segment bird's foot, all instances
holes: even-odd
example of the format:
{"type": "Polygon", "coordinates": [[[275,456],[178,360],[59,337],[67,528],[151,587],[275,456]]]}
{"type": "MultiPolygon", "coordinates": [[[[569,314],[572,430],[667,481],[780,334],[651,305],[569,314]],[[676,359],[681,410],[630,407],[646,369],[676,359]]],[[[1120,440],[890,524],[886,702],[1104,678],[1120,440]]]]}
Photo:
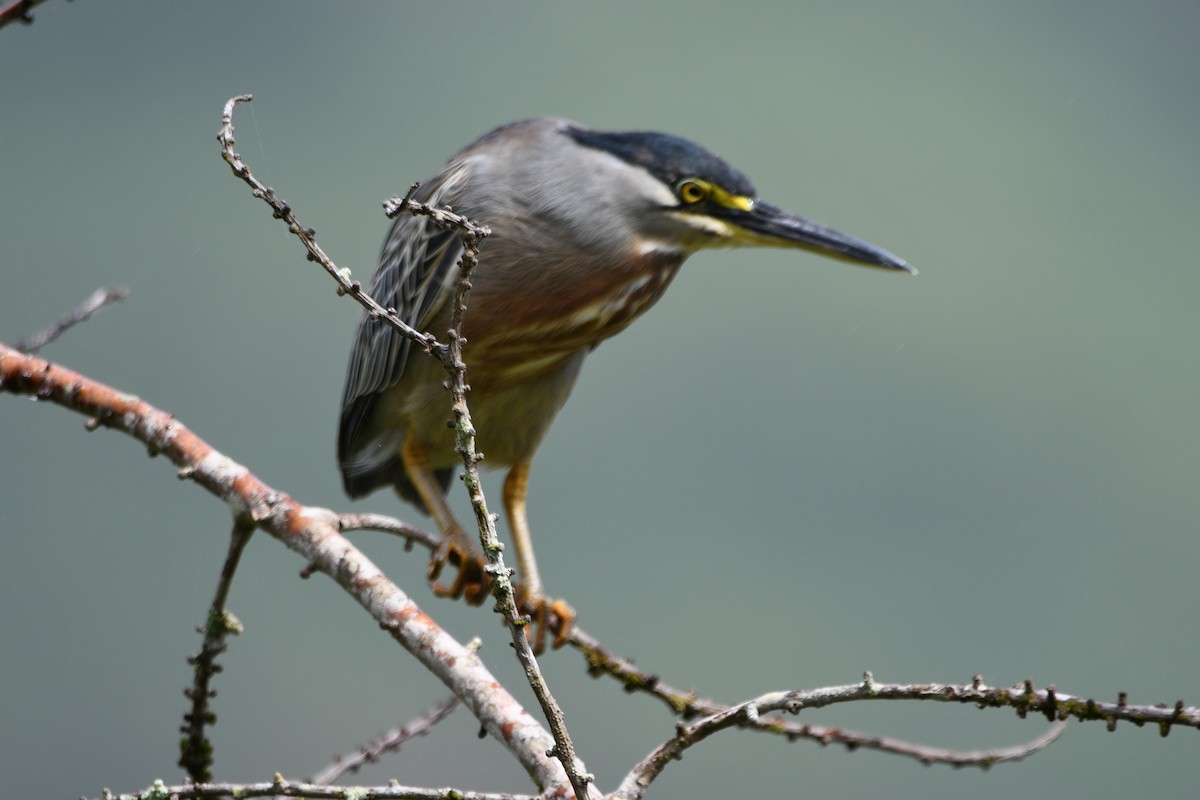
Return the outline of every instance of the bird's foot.
{"type": "MultiPolygon", "coordinates": [[[[491,581],[486,570],[486,561],[478,541],[456,525],[446,532],[431,558],[428,569],[428,576],[435,594],[440,597],[463,598],[471,605],[481,605],[491,591],[491,581]],[[450,583],[439,582],[438,578],[448,565],[454,570],[454,580],[450,583]]],[[[524,631],[535,653],[540,654],[544,651],[548,634],[552,635],[551,646],[556,649],[567,642],[577,616],[575,611],[565,600],[550,598],[539,592],[532,594],[519,582],[515,586],[515,599],[518,610],[530,620],[524,631]]]]}
{"type": "Polygon", "coordinates": [[[576,612],[565,600],[549,598],[539,593],[532,597],[519,583],[517,587],[517,608],[530,619],[525,629],[526,635],[535,654],[544,653],[547,633],[554,634],[550,645],[557,650],[569,640],[572,628],[577,618],[576,612]]]}
{"type": "Polygon", "coordinates": [[[441,541],[431,558],[428,569],[428,577],[437,596],[456,598],[463,597],[470,605],[481,605],[489,594],[490,582],[485,570],[486,561],[478,541],[456,525],[445,532],[441,541]],[[448,564],[456,571],[452,584],[446,584],[436,581],[448,564]]]}

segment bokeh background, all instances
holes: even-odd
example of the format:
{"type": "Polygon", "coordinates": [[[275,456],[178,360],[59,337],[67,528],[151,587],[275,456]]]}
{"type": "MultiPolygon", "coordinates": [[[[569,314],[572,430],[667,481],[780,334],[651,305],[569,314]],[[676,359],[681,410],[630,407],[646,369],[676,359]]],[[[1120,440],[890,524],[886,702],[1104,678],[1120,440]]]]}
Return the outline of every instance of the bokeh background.
{"type": "MultiPolygon", "coordinates": [[[[307,503],[419,517],[386,493],[352,505],[342,497],[332,453],[344,362],[358,313],[221,161],[214,135],[227,97],[255,93],[236,116],[239,152],[300,214],[338,264],[367,279],[387,226],[379,202],[431,174],[454,150],[495,125],[529,115],[560,114],[599,128],[668,130],[711,146],[755,179],[763,196],[899,253],[922,270],[913,280],[789,252],[717,251],[693,257],[658,307],[595,354],[536,462],[530,508],[548,588],[570,598],[587,630],[669,681],[730,702],[771,690],[855,682],[866,668],[885,681],[1034,682],[1101,699],[1200,703],[1197,579],[1200,454],[1198,364],[1200,7],[1193,2],[704,2],[572,4],[48,2],[31,25],[0,30],[0,338],[10,342],[53,320],[100,285],[129,284],[134,295],[42,353],[164,408],[268,482],[307,503]]],[[[11,395],[0,399],[0,773],[9,796],[72,797],[178,779],[176,735],[201,621],[227,544],[228,510],[119,433],[85,433],[81,417],[11,395]]],[[[219,778],[303,777],[445,693],[326,579],[299,580],[300,560],[264,535],[251,543],[230,602],[248,628],[223,660],[214,734],[219,778]]],[[[981,773],[744,734],[711,739],[666,771],[655,798],[774,796],[933,798],[1195,796],[1198,735],[1090,724],[1029,761],[981,773]]],[[[562,650],[543,660],[583,757],[605,791],[673,727],[656,703],[587,677],[579,655],[562,650]]],[[[527,792],[521,770],[464,712],[356,780],[527,792]]],[[[1004,746],[1040,735],[1046,722],[958,707],[872,704],[805,715],[807,719],[960,748],[1004,746]]],[[[377,534],[356,539],[458,638],[483,637],[485,660],[521,697],[528,698],[498,622],[488,612],[430,598],[422,557],[377,534]]]]}

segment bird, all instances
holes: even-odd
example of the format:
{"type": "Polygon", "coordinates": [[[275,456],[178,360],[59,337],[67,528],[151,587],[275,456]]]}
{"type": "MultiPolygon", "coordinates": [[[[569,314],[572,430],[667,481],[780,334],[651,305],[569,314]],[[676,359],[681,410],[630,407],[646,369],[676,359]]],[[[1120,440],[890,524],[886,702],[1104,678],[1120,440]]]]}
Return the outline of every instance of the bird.
{"type": "MultiPolygon", "coordinates": [[[[554,646],[564,642],[576,614],[565,601],[548,598],[536,564],[526,509],[531,463],[555,416],[569,397],[585,359],[600,343],[622,331],[660,299],[689,255],[710,248],[746,246],[798,248],[843,261],[900,273],[917,273],[908,263],[885,250],[762,200],[748,178],[712,151],[675,135],[648,131],[606,132],[555,117],[520,120],[495,129],[463,148],[413,194],[413,200],[452,210],[492,229],[480,249],[462,329],[470,387],[469,406],[484,466],[507,468],[502,499],[517,559],[516,584],[520,606],[537,621],[539,650],[547,619],[555,628],[554,646]]],[[[365,312],[359,323],[349,359],[338,433],[337,454],[346,494],[355,499],[387,486],[434,520],[442,535],[427,572],[435,593],[481,604],[490,591],[481,544],[458,523],[444,496],[461,458],[456,453],[443,367],[387,324],[365,312]],[[448,565],[457,572],[448,584],[437,580],[448,565]]],[[[375,300],[418,331],[447,332],[463,244],[457,235],[424,218],[400,214],[389,229],[369,291],[375,300]]]]}

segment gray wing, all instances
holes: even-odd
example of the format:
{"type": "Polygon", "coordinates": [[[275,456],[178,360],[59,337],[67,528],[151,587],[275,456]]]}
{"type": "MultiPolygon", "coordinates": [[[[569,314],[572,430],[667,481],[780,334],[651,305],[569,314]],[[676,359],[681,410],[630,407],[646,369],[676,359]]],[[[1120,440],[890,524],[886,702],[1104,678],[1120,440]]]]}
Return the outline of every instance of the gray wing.
{"type": "MultiPolygon", "coordinates": [[[[343,397],[338,440],[338,457],[347,491],[355,497],[390,481],[398,441],[381,448],[369,422],[381,393],[399,382],[412,353],[412,342],[397,331],[364,313],[351,351],[343,397]]],[[[378,267],[370,286],[370,293],[382,306],[395,308],[397,315],[413,328],[423,332],[452,293],[451,286],[462,251],[461,238],[424,218],[404,213],[396,219],[385,242],[378,267]]],[[[418,193],[416,199],[435,205],[446,205],[453,187],[463,178],[463,169],[445,171],[418,193]]]]}

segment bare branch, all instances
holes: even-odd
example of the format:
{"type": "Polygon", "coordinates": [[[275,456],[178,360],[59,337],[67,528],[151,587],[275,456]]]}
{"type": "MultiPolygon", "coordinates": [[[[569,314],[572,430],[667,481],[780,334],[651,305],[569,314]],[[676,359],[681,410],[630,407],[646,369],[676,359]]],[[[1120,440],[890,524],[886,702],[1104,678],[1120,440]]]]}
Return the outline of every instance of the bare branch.
{"type": "MultiPolygon", "coordinates": [[[[819,740],[823,744],[837,742],[852,750],[860,748],[877,750],[909,757],[927,765],[939,763],[960,767],[977,767],[985,770],[997,764],[1020,761],[1044,749],[1061,737],[1070,723],[1060,719],[1046,733],[1029,742],[1005,748],[969,751],[930,747],[888,737],[875,737],[832,729],[822,729],[827,732],[819,740]]],[[[757,727],[760,723],[752,701],[708,718],[694,727],[679,726],[676,736],[659,746],[630,772],[612,797],[621,800],[636,800],[668,764],[681,758],[682,752],[716,732],[733,727],[757,727]]]]}
{"type": "Polygon", "coordinates": [[[781,734],[791,741],[800,740],[812,741],[822,745],[836,744],[844,746],[848,751],[869,750],[887,753],[913,759],[926,766],[945,764],[954,767],[972,767],[986,770],[995,765],[1020,761],[1046,748],[1064,733],[1068,725],[1066,721],[1056,721],[1046,733],[1028,742],[1008,747],[967,751],[935,747],[892,737],[885,737],[836,727],[791,723],[777,716],[758,719],[751,730],[781,734]]]}
{"type": "Polygon", "coordinates": [[[349,270],[338,268],[315,241],[315,229],[303,227],[294,215],[289,205],[276,196],[273,189],[262,184],[251,172],[240,156],[233,149],[235,142],[233,135],[232,115],[235,105],[252,101],[254,96],[247,94],[231,98],[224,106],[222,125],[217,137],[221,145],[222,156],[235,175],[251,187],[253,195],[267,203],[272,208],[275,218],[283,220],[291,233],[297,237],[308,252],[309,260],[317,262],[338,284],[338,295],[349,295],[368,310],[374,318],[385,322],[429,352],[434,353],[445,363],[446,346],[437,342],[433,335],[416,331],[397,316],[394,309],[385,309],[363,289],[360,283],[351,279],[349,270]]]}
{"type": "MultiPolygon", "coordinates": [[[[225,783],[166,785],[160,780],[141,792],[120,795],[121,800],[161,800],[168,797],[177,800],[226,800],[226,798],[293,797],[313,798],[321,800],[539,800],[538,796],[517,794],[476,792],[451,789],[426,789],[393,784],[387,787],[337,787],[298,782],[289,782],[277,774],[274,781],[267,783],[245,784],[225,783]]],[[[116,796],[106,791],[102,796],[103,800],[116,800],[116,796]]]]}
{"type": "Polygon", "coordinates": [[[89,416],[88,429],[104,426],[122,431],[144,443],[152,454],[162,454],[179,468],[179,478],[192,480],[229,505],[237,519],[248,520],[304,557],[317,570],[329,576],[367,610],[390,635],[459,697],[486,729],[512,753],[541,791],[570,784],[560,763],[545,754],[555,746],[553,738],[502,686],[471,650],[455,640],[338,531],[338,516],[330,510],[302,505],[289,496],[266,485],[243,466],[222,455],[170,415],[138,399],[35,356],[23,354],[0,344],[0,390],[46,400],[89,416]]]}
{"type": "Polygon", "coordinates": [[[567,642],[581,651],[588,663],[588,673],[594,677],[606,674],[617,679],[627,692],[644,692],[664,702],[673,714],[686,720],[697,716],[718,713],[725,708],[712,701],[699,700],[694,691],[684,691],[677,689],[662,681],[658,675],[641,670],[631,661],[615,654],[601,645],[599,641],[577,626],[573,627],[567,642]]]}
{"type": "Polygon", "coordinates": [[[27,353],[35,353],[41,348],[55,340],[71,327],[90,318],[94,313],[107,305],[125,300],[132,291],[126,287],[102,287],[91,294],[86,300],[65,316],[43,330],[17,341],[14,346],[16,350],[27,353]]]}
{"type": "MultiPolygon", "coordinates": [[[[965,751],[916,745],[889,737],[867,738],[855,734],[856,741],[849,739],[840,742],[852,749],[860,747],[880,750],[911,757],[925,764],[943,763],[958,767],[978,767],[986,770],[994,765],[1020,761],[1044,749],[1061,737],[1069,726],[1068,720],[1057,720],[1046,733],[1028,742],[1004,748],[965,751]]],[[[843,735],[839,731],[838,739],[843,735]]]]}
{"type": "Polygon", "coordinates": [[[365,765],[378,761],[384,754],[397,751],[408,741],[418,736],[424,736],[458,707],[460,701],[455,697],[450,697],[434,706],[416,719],[404,726],[387,731],[349,757],[339,758],[332,764],[310,779],[310,783],[321,785],[331,784],[347,773],[356,772],[365,765]]]}
{"type": "MultiPolygon", "coordinates": [[[[808,740],[824,745],[833,743],[840,744],[850,750],[865,749],[887,752],[915,759],[925,764],[943,763],[958,767],[972,766],[986,768],[996,764],[1018,761],[1046,747],[1061,734],[1061,730],[1052,727],[1051,732],[1028,743],[1002,749],[978,751],[959,751],[932,747],[889,737],[883,737],[841,728],[791,722],[778,716],[762,717],[747,727],[757,731],[784,736],[790,740],[808,740]]],[[[695,691],[678,689],[663,681],[659,676],[640,669],[631,661],[613,653],[582,629],[574,628],[569,642],[579,649],[587,659],[589,673],[594,677],[608,675],[620,681],[627,692],[643,692],[662,701],[676,715],[685,720],[718,715],[729,711],[729,706],[698,697],[695,691]]]]}
{"type": "Polygon", "coordinates": [[[411,548],[414,543],[418,543],[432,551],[439,545],[438,535],[387,515],[371,513],[344,513],[338,515],[338,526],[341,531],[371,530],[393,534],[405,538],[407,547],[411,548]]]}
{"type": "MultiPolygon", "coordinates": [[[[1112,731],[1118,719],[1126,719],[1140,726],[1148,722],[1157,723],[1164,736],[1174,724],[1200,728],[1200,709],[1183,706],[1182,700],[1173,708],[1140,706],[1136,710],[1127,704],[1123,693],[1116,704],[1099,703],[1059,693],[1052,687],[1036,691],[1031,681],[1006,689],[986,686],[978,675],[971,684],[879,684],[868,671],[860,683],[811,690],[776,692],[727,708],[692,725],[678,725],[676,735],[655,749],[626,776],[613,796],[622,800],[636,800],[671,761],[678,760],[684,751],[717,732],[736,727],[754,727],[763,714],[784,711],[795,714],[805,709],[864,700],[921,700],[973,704],[981,708],[1012,707],[1023,718],[1032,710],[1052,721],[1063,721],[1072,716],[1082,721],[1103,720],[1112,731]]],[[[1049,734],[1016,750],[1023,757],[1052,742],[1062,732],[1052,730],[1049,734]]]]}
{"type": "Polygon", "coordinates": [[[1119,720],[1129,721],[1140,727],[1149,724],[1157,725],[1162,735],[1167,735],[1172,727],[1180,726],[1200,729],[1200,707],[1186,707],[1181,699],[1173,706],[1162,704],[1153,706],[1128,704],[1125,693],[1120,693],[1116,703],[1106,703],[1058,692],[1054,685],[1038,691],[1031,680],[1009,688],[988,687],[977,674],[971,684],[879,684],[869,672],[861,683],[813,690],[781,692],[758,699],[760,712],[781,711],[796,713],[805,708],[814,708],[860,700],[929,700],[975,705],[981,708],[1013,708],[1022,719],[1030,713],[1044,715],[1049,721],[1073,718],[1083,721],[1103,721],[1109,730],[1114,730],[1119,720]]]}

